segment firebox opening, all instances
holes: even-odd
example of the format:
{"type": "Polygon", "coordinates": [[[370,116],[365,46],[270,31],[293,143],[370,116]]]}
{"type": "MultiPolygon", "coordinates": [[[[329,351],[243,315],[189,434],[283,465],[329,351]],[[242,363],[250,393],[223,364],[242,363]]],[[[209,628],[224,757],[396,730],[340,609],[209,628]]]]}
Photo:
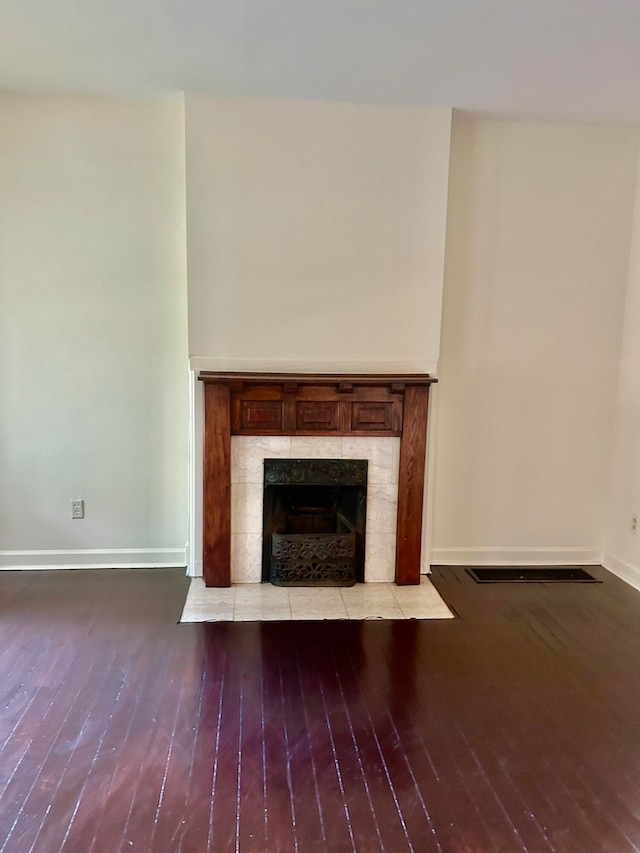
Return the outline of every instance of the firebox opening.
{"type": "Polygon", "coordinates": [[[263,580],[285,586],[348,586],[364,579],[364,547],[367,463],[359,460],[265,460],[265,479],[263,525],[263,580]]]}

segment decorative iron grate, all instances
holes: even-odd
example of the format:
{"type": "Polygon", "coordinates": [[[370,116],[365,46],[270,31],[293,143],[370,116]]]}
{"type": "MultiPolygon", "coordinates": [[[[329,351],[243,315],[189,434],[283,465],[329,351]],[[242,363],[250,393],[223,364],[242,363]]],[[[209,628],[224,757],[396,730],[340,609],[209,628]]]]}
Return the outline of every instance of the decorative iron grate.
{"type": "Polygon", "coordinates": [[[295,560],[307,560],[311,559],[326,560],[333,560],[341,558],[353,558],[355,551],[355,534],[338,535],[332,534],[274,534],[272,536],[272,555],[276,557],[295,560]]]}
{"type": "Polygon", "coordinates": [[[356,583],[355,566],[353,560],[333,561],[311,560],[292,560],[273,558],[271,564],[271,582],[276,585],[287,586],[352,586],[356,583]]]}

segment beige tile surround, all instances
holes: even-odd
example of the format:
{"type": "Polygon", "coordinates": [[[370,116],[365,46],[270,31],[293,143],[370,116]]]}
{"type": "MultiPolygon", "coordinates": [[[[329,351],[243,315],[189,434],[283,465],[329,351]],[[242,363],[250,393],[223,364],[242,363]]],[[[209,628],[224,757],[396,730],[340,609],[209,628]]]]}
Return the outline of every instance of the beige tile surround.
{"type": "Polygon", "coordinates": [[[368,459],[368,476],[365,569],[365,583],[385,583],[394,581],[400,438],[391,437],[323,437],[277,436],[271,437],[231,436],[231,490],[232,500],[231,523],[231,583],[249,584],[260,583],[262,571],[262,534],[263,464],[265,458],[303,458],[368,459]]]}

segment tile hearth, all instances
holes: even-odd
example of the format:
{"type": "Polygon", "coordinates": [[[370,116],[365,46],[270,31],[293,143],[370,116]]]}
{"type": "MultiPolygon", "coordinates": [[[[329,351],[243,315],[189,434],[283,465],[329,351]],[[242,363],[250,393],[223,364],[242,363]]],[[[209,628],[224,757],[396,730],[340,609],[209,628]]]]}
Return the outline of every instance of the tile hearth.
{"type": "Polygon", "coordinates": [[[267,583],[255,584],[235,584],[228,588],[207,588],[202,578],[192,579],[180,622],[233,621],[299,621],[390,619],[446,619],[455,618],[427,576],[422,576],[420,585],[400,587],[392,583],[370,583],[341,588],[277,587],[267,583]]]}

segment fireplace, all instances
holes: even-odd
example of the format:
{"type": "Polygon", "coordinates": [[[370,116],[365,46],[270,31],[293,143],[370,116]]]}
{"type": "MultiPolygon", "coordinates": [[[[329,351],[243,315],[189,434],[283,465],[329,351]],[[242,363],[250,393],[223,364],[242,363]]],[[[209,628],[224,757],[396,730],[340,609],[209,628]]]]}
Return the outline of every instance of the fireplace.
{"type": "Polygon", "coordinates": [[[321,459],[264,459],[263,535],[262,579],[281,586],[348,586],[364,581],[367,469],[367,460],[321,459]]]}
{"type": "MultiPolygon", "coordinates": [[[[250,526],[236,528],[232,536],[232,442],[248,439],[294,443],[311,437],[342,443],[342,458],[360,457],[360,453],[345,453],[345,445],[365,439],[399,438],[399,463],[397,476],[393,564],[396,584],[420,584],[426,439],[429,387],[435,380],[427,374],[264,374],[252,373],[202,373],[199,377],[204,386],[203,531],[203,570],[206,586],[226,587],[232,583],[232,539],[236,540],[236,553],[244,543],[254,552],[250,540],[261,533],[250,526]]],[[[253,507],[257,498],[252,483],[237,483],[233,498],[235,519],[237,506],[253,507]],[[243,490],[248,501],[236,501],[243,490]]],[[[374,501],[370,499],[367,513],[374,517],[374,501]]],[[[303,456],[294,452],[292,458],[303,456]]]]}

